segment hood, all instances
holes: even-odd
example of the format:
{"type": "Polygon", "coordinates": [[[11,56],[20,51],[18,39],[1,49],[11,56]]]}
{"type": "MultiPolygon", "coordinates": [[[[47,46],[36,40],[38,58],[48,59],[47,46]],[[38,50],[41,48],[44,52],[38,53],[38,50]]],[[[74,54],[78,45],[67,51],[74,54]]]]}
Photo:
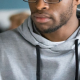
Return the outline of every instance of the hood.
{"type": "Polygon", "coordinates": [[[45,49],[50,49],[55,51],[59,51],[60,52],[61,51],[74,49],[75,45],[76,44],[74,44],[76,39],[78,39],[78,45],[80,42],[80,26],[67,40],[62,43],[58,45],[54,46],[52,41],[49,41],[49,40],[34,32],[33,33],[33,28],[31,20],[31,15],[29,18],[25,20],[25,21],[22,25],[17,28],[17,30],[23,37],[25,39],[31,44],[35,46],[37,45],[41,46],[39,47],[45,49]],[[66,46],[67,46],[67,47],[66,48],[66,46]]]}

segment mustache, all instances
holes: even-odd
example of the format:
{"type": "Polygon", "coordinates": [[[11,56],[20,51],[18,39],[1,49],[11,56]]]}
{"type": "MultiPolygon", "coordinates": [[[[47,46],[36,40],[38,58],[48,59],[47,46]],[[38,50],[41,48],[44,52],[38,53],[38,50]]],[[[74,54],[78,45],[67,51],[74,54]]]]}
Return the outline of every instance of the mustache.
{"type": "Polygon", "coordinates": [[[35,11],[33,12],[32,13],[32,14],[39,13],[40,14],[44,13],[49,15],[49,13],[42,11],[35,11]]]}
{"type": "Polygon", "coordinates": [[[52,19],[53,19],[51,14],[47,13],[49,12],[41,11],[34,11],[36,12],[32,12],[31,15],[33,16],[38,15],[42,15],[46,17],[48,17],[52,19]]]}

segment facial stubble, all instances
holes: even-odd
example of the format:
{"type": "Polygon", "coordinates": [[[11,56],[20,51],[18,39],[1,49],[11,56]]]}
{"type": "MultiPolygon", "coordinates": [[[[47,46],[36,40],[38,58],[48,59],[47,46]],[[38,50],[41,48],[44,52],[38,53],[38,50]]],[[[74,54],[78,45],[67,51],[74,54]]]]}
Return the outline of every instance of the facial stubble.
{"type": "Polygon", "coordinates": [[[68,22],[71,17],[73,13],[73,0],[72,1],[70,5],[71,6],[68,6],[67,10],[61,14],[60,15],[60,20],[59,24],[55,26],[54,24],[47,29],[43,30],[40,30],[36,27],[40,33],[51,33],[57,31],[59,29],[68,22]]]}

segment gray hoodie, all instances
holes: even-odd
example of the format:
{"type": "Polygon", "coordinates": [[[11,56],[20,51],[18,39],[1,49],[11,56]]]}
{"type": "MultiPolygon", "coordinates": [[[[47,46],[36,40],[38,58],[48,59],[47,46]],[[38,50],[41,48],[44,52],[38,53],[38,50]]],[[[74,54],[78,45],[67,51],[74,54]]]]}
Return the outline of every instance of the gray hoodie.
{"type": "MultiPolygon", "coordinates": [[[[31,20],[30,16],[23,24],[16,29],[12,31],[8,31],[0,34],[0,80],[73,80],[77,80],[77,78],[76,79],[74,78],[79,76],[80,76],[80,70],[78,70],[79,72],[78,76],[77,75],[78,72],[76,72],[78,68],[78,63],[76,62],[80,61],[80,26],[67,40],[62,43],[58,45],[53,45],[53,42],[50,41],[40,35],[36,33],[34,33],[33,28],[31,21],[31,20]],[[76,59],[76,55],[78,52],[78,57],[79,59],[76,59]],[[75,43],[76,40],[78,43],[75,43]],[[77,40],[78,38],[78,41],[77,40]]],[[[80,80],[80,78],[78,79],[79,80],[80,80]]]]}

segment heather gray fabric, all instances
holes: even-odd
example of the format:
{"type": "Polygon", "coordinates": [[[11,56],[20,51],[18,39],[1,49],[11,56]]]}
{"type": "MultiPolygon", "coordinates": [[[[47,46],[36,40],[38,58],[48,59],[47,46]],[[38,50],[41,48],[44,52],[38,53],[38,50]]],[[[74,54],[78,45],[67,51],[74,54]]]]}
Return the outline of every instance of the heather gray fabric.
{"type": "MultiPolygon", "coordinates": [[[[41,62],[41,80],[75,80],[75,45],[74,43],[76,39],[79,39],[78,43],[78,47],[79,61],[80,59],[80,27],[64,42],[58,45],[54,46],[53,44],[54,43],[50,41],[38,34],[33,32],[33,30],[30,17],[23,23],[23,24],[16,29],[12,31],[8,31],[0,34],[0,80],[36,80],[36,45],[38,45],[40,46],[41,62]]],[[[80,77],[80,72],[79,75],[80,77]]]]}

